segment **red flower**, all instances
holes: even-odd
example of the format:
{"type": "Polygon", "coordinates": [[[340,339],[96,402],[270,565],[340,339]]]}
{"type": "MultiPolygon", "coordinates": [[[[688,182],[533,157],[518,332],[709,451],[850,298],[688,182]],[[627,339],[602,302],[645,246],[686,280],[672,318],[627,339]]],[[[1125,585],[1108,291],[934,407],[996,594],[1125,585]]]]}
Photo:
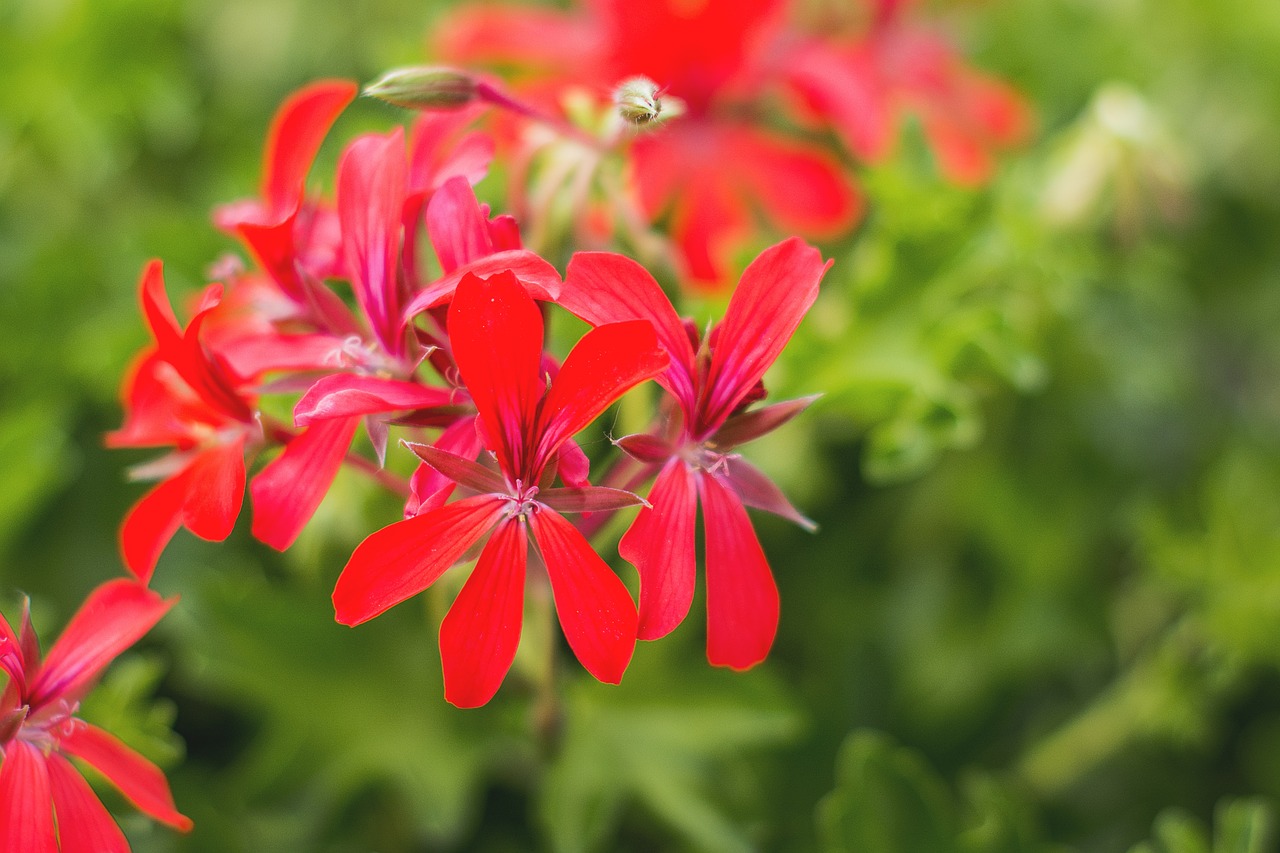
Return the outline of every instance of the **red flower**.
{"type": "Polygon", "coordinates": [[[561,513],[609,509],[639,502],[631,493],[593,487],[552,488],[566,442],[628,389],[665,369],[668,363],[648,322],[618,323],[593,330],[576,345],[549,387],[543,371],[543,321],[538,307],[517,278],[508,271],[484,280],[469,274],[458,284],[447,319],[456,365],[478,411],[478,427],[484,443],[496,460],[498,472],[434,446],[413,445],[416,454],[442,474],[478,494],[428,511],[372,534],[356,549],[338,581],[333,596],[338,622],[358,625],[428,587],[488,532],[493,531],[473,572],[442,624],[440,639],[446,699],[462,708],[482,705],[492,697],[511,665],[519,641],[529,537],[540,551],[566,640],[584,666],[601,681],[617,683],[629,662],[635,643],[636,611],[626,587],[561,513]]]}
{"type": "Polygon", "coordinates": [[[94,589],[43,660],[25,609],[18,633],[0,616],[0,667],[10,676],[0,700],[0,749],[4,754],[0,772],[0,849],[18,853],[128,853],[128,841],[68,758],[75,757],[95,768],[143,812],[185,833],[192,822],[177,811],[163,772],[108,733],[75,717],[79,701],[109,662],[143,636],[173,604],[134,580],[116,579],[94,589]]]}
{"type": "Polygon", "coordinates": [[[701,343],[691,325],[683,324],[658,284],[639,264],[615,253],[578,253],[570,263],[559,303],[594,326],[639,318],[651,322],[670,357],[670,366],[657,380],[674,398],[680,413],[657,435],[628,436],[617,443],[633,457],[660,470],[645,507],[621,541],[620,551],[641,573],[638,638],[654,640],[672,631],[687,615],[694,594],[696,513],[701,502],[705,531],[708,621],[708,657],[711,663],[745,670],[766,657],[775,635],[779,614],[778,592],[768,564],[743,506],[753,506],[810,526],[765,475],[731,450],[772,430],[803,410],[812,400],[791,401],[751,411],[748,406],[764,395],[761,381],[816,298],[819,282],[827,268],[817,250],[794,237],[763,252],[745,271],[722,320],[701,343]]]}

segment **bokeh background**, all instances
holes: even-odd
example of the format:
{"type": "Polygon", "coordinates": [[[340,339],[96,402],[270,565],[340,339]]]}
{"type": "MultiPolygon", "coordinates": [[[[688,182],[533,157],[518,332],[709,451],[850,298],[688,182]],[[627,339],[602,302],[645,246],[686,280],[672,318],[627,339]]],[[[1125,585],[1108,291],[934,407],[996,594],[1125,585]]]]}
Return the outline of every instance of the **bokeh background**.
{"type": "MultiPolygon", "coordinates": [[[[189,837],[151,825],[103,789],[138,851],[708,850],[993,851],[1263,851],[1275,844],[1272,805],[1280,799],[1280,3],[1267,0],[993,0],[928,4],[925,11],[981,67],[1014,82],[1036,108],[1038,131],[980,191],[948,187],[913,136],[891,162],[861,172],[871,211],[853,239],[823,247],[836,260],[818,304],[770,381],[777,394],[826,393],[811,413],[751,453],[822,526],[817,535],[758,519],[783,595],[781,632],[769,662],[744,676],[707,667],[696,617],[661,644],[642,644],[621,688],[604,688],[579,671],[564,672],[565,728],[552,745],[530,737],[530,696],[510,684],[490,707],[463,714],[443,703],[433,629],[447,590],[352,631],[332,624],[328,593],[353,544],[397,512],[359,480],[343,478],[300,544],[282,557],[252,541],[245,524],[222,546],[180,535],[165,554],[154,585],[183,599],[148,640],[114,666],[83,712],[168,768],[179,806],[197,822],[189,837]]],[[[0,12],[0,600],[11,615],[25,592],[47,642],[93,586],[123,571],[115,548],[117,523],[142,490],[126,473],[147,455],[103,450],[102,435],[121,421],[116,389],[131,354],[147,340],[135,303],[135,280],[146,259],[163,256],[174,296],[194,292],[210,263],[235,248],[207,222],[213,204],[253,194],[266,123],[286,92],[320,76],[369,80],[388,67],[423,61],[428,32],[448,4],[397,0],[9,0],[0,12]]],[[[340,121],[335,137],[406,119],[389,107],[360,102],[340,121]]],[[[316,174],[330,174],[338,145],[327,145],[316,174]]]]}

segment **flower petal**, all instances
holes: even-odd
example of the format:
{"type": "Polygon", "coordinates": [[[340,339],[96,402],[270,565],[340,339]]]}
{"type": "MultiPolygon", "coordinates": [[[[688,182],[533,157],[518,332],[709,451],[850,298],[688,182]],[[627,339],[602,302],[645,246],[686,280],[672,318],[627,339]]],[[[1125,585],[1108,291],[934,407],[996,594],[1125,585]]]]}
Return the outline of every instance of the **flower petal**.
{"type": "Polygon", "coordinates": [[[500,493],[506,490],[507,486],[501,475],[471,459],[465,458],[433,446],[407,442],[404,444],[424,462],[449,479],[465,487],[481,493],[500,493]]]}
{"type": "Polygon", "coordinates": [[[594,486],[554,488],[539,492],[537,500],[563,514],[586,513],[601,511],[611,511],[645,504],[645,500],[632,492],[620,489],[594,486]]]}
{"type": "Polygon", "coordinates": [[[533,298],[545,301],[554,301],[560,292],[561,284],[560,277],[554,266],[533,252],[525,249],[506,249],[480,258],[462,265],[451,273],[433,282],[415,295],[404,312],[404,321],[408,324],[418,314],[451,301],[461,280],[469,274],[485,279],[506,272],[511,272],[525,287],[533,298]]]}
{"type": "MultiPolygon", "coordinates": [[[[454,490],[455,482],[424,463],[415,471],[410,482],[411,493],[405,508],[405,518],[413,517],[444,504],[454,490]]],[[[443,431],[432,445],[436,448],[468,460],[475,460],[483,450],[476,428],[476,417],[462,417],[443,431]]]]}
{"type": "Polygon", "coordinates": [[[418,516],[388,526],[370,535],[358,546],[340,575],[333,594],[336,619],[343,624],[354,626],[370,619],[428,587],[449,568],[497,522],[507,501],[502,496],[480,495],[437,508],[418,516]]]}
{"type": "Polygon", "coordinates": [[[294,92],[277,111],[267,137],[261,195],[276,219],[294,213],[302,200],[306,177],[316,153],[336,118],[356,96],[358,86],[350,81],[326,80],[310,84],[294,92]]]}
{"type": "Polygon", "coordinates": [[[475,568],[442,622],[439,639],[446,700],[460,708],[472,708],[486,704],[497,691],[513,662],[521,635],[526,564],[528,544],[525,525],[514,519],[500,524],[484,548],[475,568]]]}
{"type": "Polygon", "coordinates": [[[52,789],[45,760],[38,749],[16,738],[6,745],[0,772],[0,850],[28,853],[58,853],[52,803],[52,789]]]}
{"type": "Polygon", "coordinates": [[[714,477],[705,474],[698,477],[698,487],[702,503],[706,544],[706,579],[708,616],[707,653],[710,664],[741,670],[747,669],[765,660],[776,634],[780,610],[778,590],[765,556],[741,501],[714,477]]]}
{"type": "Polygon", "coordinates": [[[782,137],[744,129],[733,134],[726,156],[730,158],[742,183],[767,217],[787,231],[797,231],[812,237],[831,237],[846,231],[861,216],[862,200],[853,188],[852,177],[841,170],[838,162],[821,148],[788,140],[782,137]]]}
{"type": "Polygon", "coordinates": [[[129,853],[130,848],[125,836],[79,772],[57,752],[48,755],[47,764],[56,816],[61,853],[129,853]]]}
{"type": "Polygon", "coordinates": [[[625,585],[592,548],[580,532],[562,516],[552,510],[545,508],[529,516],[533,534],[546,564],[558,616],[567,641],[582,665],[601,682],[619,684],[634,651],[637,620],[635,606],[625,585]]]}
{"type": "Polygon", "coordinates": [[[331,419],[429,408],[452,404],[455,394],[449,390],[406,381],[344,373],[324,376],[311,386],[295,406],[294,413],[295,423],[300,426],[331,419]]]}
{"type": "Polygon", "coordinates": [[[688,613],[694,596],[696,570],[695,539],[697,494],[693,476],[685,463],[673,458],[661,470],[648,497],[651,506],[642,510],[619,542],[620,555],[636,567],[640,576],[639,625],[639,639],[652,640],[667,635],[681,623],[688,613]]]}
{"type": "Polygon", "coordinates": [[[731,487],[745,505],[772,513],[793,522],[809,532],[815,532],[818,525],[797,510],[777,485],[764,473],[741,457],[736,455],[726,460],[726,464],[719,476],[725,484],[731,487]]]}
{"type": "Polygon", "coordinates": [[[181,525],[186,499],[190,483],[184,472],[162,482],[146,494],[131,508],[122,525],[119,538],[122,557],[127,568],[143,583],[149,582],[161,553],[181,525]]]}
{"type": "Polygon", "coordinates": [[[598,30],[590,21],[554,10],[535,9],[509,4],[460,8],[441,22],[434,31],[434,42],[441,56],[449,61],[468,64],[517,63],[522,66],[533,66],[546,71],[563,72],[566,57],[577,57],[578,67],[588,67],[601,46],[598,30]]]}
{"type": "Polygon", "coordinates": [[[822,395],[809,396],[752,409],[732,416],[714,434],[711,439],[717,449],[726,450],[762,437],[788,422],[806,409],[822,395]]]}
{"type": "Polygon", "coordinates": [[[444,274],[455,272],[462,265],[493,253],[494,248],[490,234],[488,219],[475,196],[470,184],[465,178],[459,176],[448,179],[432,196],[427,206],[426,218],[428,234],[444,274]]]}
{"type": "Polygon", "coordinates": [[[707,382],[708,394],[702,403],[699,427],[706,430],[717,429],[772,365],[817,297],[819,283],[830,263],[823,264],[819,251],[798,238],[793,237],[765,250],[745,270],[718,329],[707,382]]]}
{"type": "Polygon", "coordinates": [[[543,402],[536,433],[541,436],[537,457],[539,465],[549,460],[561,444],[586,426],[628,390],[665,370],[670,362],[666,353],[659,347],[652,324],[645,319],[597,326],[587,333],[567,356],[543,402]]]}
{"type": "Polygon", "coordinates": [[[602,252],[578,252],[570,260],[558,301],[562,307],[594,326],[639,319],[650,320],[660,343],[670,357],[670,366],[657,381],[690,409],[693,405],[694,351],[685,328],[670,301],[654,278],[636,261],[618,254],[602,252]]]}
{"type": "Polygon", "coordinates": [[[103,583],[94,590],[71,619],[47,655],[42,669],[30,692],[30,703],[33,710],[49,701],[61,698],[78,699],[80,693],[113,659],[140,639],[160,620],[177,599],[166,599],[133,579],[120,578],[103,583]]]}
{"type": "Polygon", "coordinates": [[[490,447],[497,455],[503,471],[511,476],[522,476],[527,431],[533,424],[535,408],[545,389],[541,368],[543,337],[543,319],[536,304],[511,272],[502,272],[484,281],[470,274],[462,279],[449,311],[448,324],[456,365],[479,413],[483,435],[499,446],[490,447]]]}
{"type": "Polygon", "coordinates": [[[131,802],[142,811],[155,819],[183,832],[189,831],[192,826],[191,820],[177,811],[168,783],[163,773],[158,767],[105,731],[82,721],[76,719],[69,733],[63,736],[60,742],[63,751],[82,759],[100,772],[131,802]]]}
{"type": "Polygon", "coordinates": [[[181,476],[187,485],[183,509],[183,524],[195,535],[208,541],[221,541],[226,539],[232,531],[241,509],[245,485],[244,436],[239,435],[224,444],[216,445],[198,455],[181,476]]]}
{"type": "Polygon", "coordinates": [[[253,536],[281,552],[292,545],[323,499],[346,455],[359,422],[358,416],[320,421],[310,426],[287,444],[283,452],[255,477],[250,486],[253,503],[253,536]]]}

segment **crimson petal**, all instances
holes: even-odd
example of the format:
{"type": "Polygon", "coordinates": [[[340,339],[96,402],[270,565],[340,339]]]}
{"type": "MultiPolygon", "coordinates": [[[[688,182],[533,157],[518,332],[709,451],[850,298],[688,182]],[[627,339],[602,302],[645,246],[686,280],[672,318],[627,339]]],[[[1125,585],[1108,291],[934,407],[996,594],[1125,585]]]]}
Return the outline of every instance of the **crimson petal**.
{"type": "Polygon", "coordinates": [[[67,760],[57,753],[53,753],[46,759],[56,814],[61,853],[129,853],[130,848],[126,838],[85,780],[67,760]]]}
{"type": "Polygon", "coordinates": [[[252,533],[261,541],[282,552],[292,545],[323,499],[345,457],[359,422],[359,417],[318,421],[289,442],[280,456],[267,465],[253,480],[250,487],[254,507],[252,533]]]}
{"type": "Polygon", "coordinates": [[[497,495],[481,495],[437,508],[415,517],[391,525],[370,535],[358,546],[340,575],[333,593],[336,620],[340,623],[353,626],[366,621],[427,588],[495,524],[503,511],[507,500],[497,495]]]}
{"type": "Polygon", "coordinates": [[[28,853],[58,853],[52,806],[52,789],[45,759],[38,749],[20,740],[15,739],[6,744],[3,762],[0,766],[0,850],[28,853]]]}
{"type": "Polygon", "coordinates": [[[698,484],[703,510],[706,545],[706,577],[708,617],[707,654],[710,664],[745,670],[763,661],[768,654],[776,634],[780,610],[778,590],[771,571],[746,512],[737,496],[711,476],[700,475],[698,484]]]}
{"type": "Polygon", "coordinates": [[[567,641],[582,665],[601,682],[619,684],[634,651],[637,622],[635,606],[625,585],[592,548],[580,532],[562,516],[550,509],[545,508],[530,515],[532,531],[546,564],[558,616],[567,641]]]}
{"type": "Polygon", "coordinates": [[[460,708],[472,708],[486,704],[496,692],[514,660],[521,634],[526,563],[528,546],[525,525],[516,519],[501,523],[484,548],[475,568],[441,624],[439,639],[446,700],[460,708]]]}
{"type": "Polygon", "coordinates": [[[189,490],[189,481],[183,472],[159,484],[140,499],[127,514],[120,530],[120,548],[126,567],[143,583],[149,582],[161,553],[181,525],[186,497],[189,490]]]}
{"type": "Polygon", "coordinates": [[[624,559],[636,566],[640,576],[639,624],[638,635],[640,639],[653,640],[667,635],[681,623],[688,613],[694,594],[696,570],[695,538],[697,495],[693,476],[684,462],[672,458],[660,472],[649,495],[650,506],[642,510],[620,541],[619,551],[624,559]]]}
{"type": "Polygon", "coordinates": [[[192,826],[191,820],[177,811],[167,780],[159,768],[105,731],[76,719],[70,732],[60,740],[64,751],[84,760],[100,772],[133,804],[148,815],[183,832],[189,831],[192,826]]]}

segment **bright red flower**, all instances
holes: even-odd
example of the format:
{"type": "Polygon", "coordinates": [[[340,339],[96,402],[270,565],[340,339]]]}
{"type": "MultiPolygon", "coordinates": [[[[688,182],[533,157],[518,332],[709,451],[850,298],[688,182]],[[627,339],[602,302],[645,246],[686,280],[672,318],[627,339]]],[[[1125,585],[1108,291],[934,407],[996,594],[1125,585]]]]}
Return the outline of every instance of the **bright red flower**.
{"type": "Polygon", "coordinates": [[[639,502],[631,493],[592,487],[552,488],[567,442],[628,389],[666,369],[667,361],[648,322],[617,323],[593,330],[578,343],[548,387],[543,367],[543,321],[536,303],[516,276],[506,271],[484,280],[468,273],[459,281],[447,317],[456,367],[478,410],[478,429],[497,466],[497,471],[434,446],[412,445],[416,453],[441,474],[475,492],[474,496],[435,508],[374,533],[358,547],[340,576],[333,596],[338,622],[358,625],[428,587],[488,532],[493,531],[471,576],[442,624],[440,639],[446,699],[462,708],[482,705],[493,696],[511,665],[519,641],[529,539],[540,551],[566,640],[586,669],[603,682],[618,683],[629,661],[635,644],[636,611],[626,587],[561,513],[612,509],[639,502]]]}
{"type": "Polygon", "coordinates": [[[79,702],[109,662],[148,632],[173,604],[134,580],[116,579],[95,589],[42,661],[37,640],[25,609],[17,632],[0,616],[0,668],[10,677],[0,701],[0,850],[34,853],[128,853],[128,841],[69,758],[76,758],[95,768],[143,812],[185,833],[192,822],[177,811],[162,771],[108,733],[75,717],[79,702]]]}
{"type": "Polygon", "coordinates": [[[645,507],[621,541],[620,551],[641,573],[638,638],[655,639],[666,635],[685,618],[692,602],[696,571],[695,535],[697,507],[702,506],[705,531],[709,661],[742,670],[763,661],[771,647],[779,617],[778,588],[743,505],[766,510],[806,526],[811,525],[765,475],[732,450],[770,431],[801,412],[812,400],[791,401],[753,410],[748,406],[764,395],[761,381],[817,297],[819,281],[831,263],[824,264],[817,250],[794,237],[763,252],[744,272],[723,319],[700,343],[693,325],[682,322],[658,284],[638,263],[612,253],[578,253],[570,262],[559,304],[593,325],[640,319],[651,322],[670,357],[670,366],[657,380],[675,399],[679,413],[658,434],[629,436],[617,443],[634,458],[660,470],[645,507]]]}

